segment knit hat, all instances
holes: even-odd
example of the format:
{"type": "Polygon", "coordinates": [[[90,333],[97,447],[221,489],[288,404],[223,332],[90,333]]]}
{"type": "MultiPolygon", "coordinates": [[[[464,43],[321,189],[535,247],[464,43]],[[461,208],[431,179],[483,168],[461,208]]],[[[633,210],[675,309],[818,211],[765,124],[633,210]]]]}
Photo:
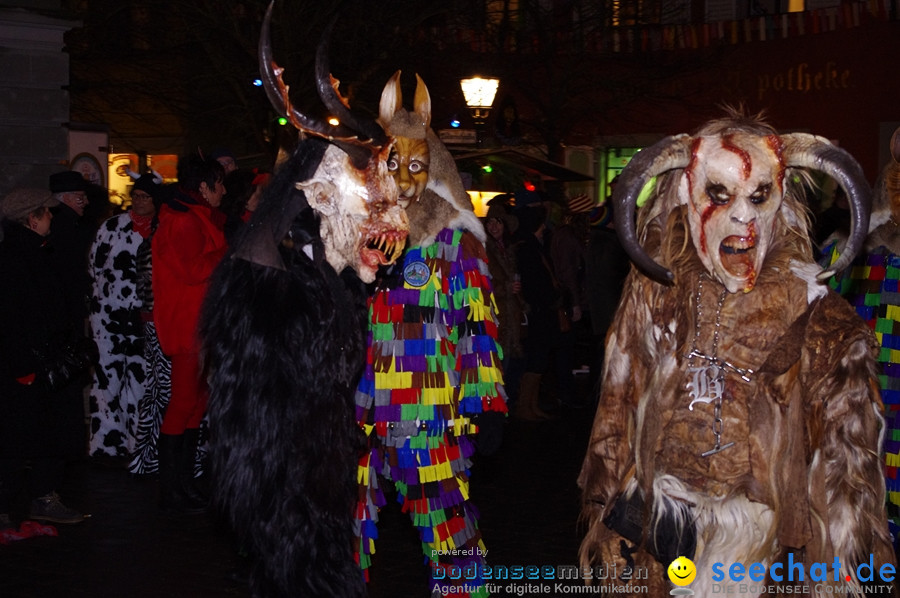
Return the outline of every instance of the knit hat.
{"type": "Polygon", "coordinates": [[[9,192],[0,202],[0,215],[4,219],[15,221],[22,220],[35,210],[44,207],[50,207],[58,205],[59,201],[55,200],[50,192],[46,190],[34,188],[18,188],[9,192]]]}
{"type": "Polygon", "coordinates": [[[49,188],[52,193],[86,191],[88,188],[88,183],[79,172],[71,171],[64,171],[50,175],[49,180],[49,188]]]}

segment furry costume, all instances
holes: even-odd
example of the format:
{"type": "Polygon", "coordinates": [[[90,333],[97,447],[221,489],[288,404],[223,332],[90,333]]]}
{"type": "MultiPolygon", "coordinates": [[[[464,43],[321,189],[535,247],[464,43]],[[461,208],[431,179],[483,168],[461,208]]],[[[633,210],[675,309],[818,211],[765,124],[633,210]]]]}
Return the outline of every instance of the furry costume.
{"type": "Polygon", "coordinates": [[[91,426],[90,430],[89,455],[96,456],[126,457],[136,449],[137,410],[146,378],[143,348],[144,341],[140,311],[141,303],[136,291],[136,250],[145,238],[135,229],[130,212],[108,218],[100,227],[88,258],[89,273],[93,282],[89,318],[92,334],[100,352],[100,361],[94,369],[90,398],[91,426]]]}
{"type": "Polygon", "coordinates": [[[424,555],[432,570],[431,590],[447,596],[487,595],[480,575],[465,577],[467,593],[448,592],[447,587],[460,587],[445,567],[483,565],[485,549],[478,526],[478,513],[469,499],[468,475],[474,447],[469,437],[477,432],[476,417],[489,412],[498,415],[506,412],[500,361],[503,355],[497,341],[497,318],[484,246],[485,234],[463,188],[451,156],[429,127],[430,99],[420,78],[416,94],[416,112],[402,110],[398,72],[384,89],[379,120],[397,140],[397,148],[389,163],[398,178],[410,221],[410,240],[401,265],[379,285],[369,303],[367,366],[356,396],[358,425],[365,431],[370,444],[359,464],[360,499],[357,508],[357,557],[368,578],[379,510],[386,504],[380,481],[393,481],[402,507],[419,531],[424,555]],[[424,190],[404,183],[406,165],[423,164],[428,183],[424,190]]]}
{"type": "Polygon", "coordinates": [[[355,131],[316,122],[293,109],[269,48],[270,7],[260,37],[260,68],[271,103],[300,129],[311,134],[278,169],[250,223],[240,233],[234,249],[217,269],[207,298],[202,329],[210,370],[210,447],[215,495],[240,539],[256,559],[251,582],[254,597],[363,597],[366,589],[351,552],[355,462],[359,434],[352,417],[352,393],[364,361],[364,292],[360,280],[372,281],[377,263],[387,263],[406,237],[406,218],[396,201],[397,189],[385,167],[390,144],[377,124],[359,121],[344,107],[330,83],[321,50],[317,66],[320,95],[329,109],[355,131]]]}
{"type": "MultiPolygon", "coordinates": [[[[601,397],[579,483],[584,492],[583,516],[590,526],[581,548],[582,565],[628,564],[644,578],[633,582],[620,578],[618,585],[648,585],[651,597],[669,593],[665,569],[676,556],[687,555],[696,565],[695,595],[713,595],[713,564],[752,564],[803,563],[808,576],[813,564],[840,561],[840,590],[828,595],[861,595],[856,566],[873,556],[876,566],[893,562],[883,506],[884,488],[877,452],[883,422],[875,374],[874,338],[850,308],[817,280],[804,211],[791,184],[791,167],[819,167],[838,179],[854,200],[855,232],[844,265],[860,245],[867,218],[865,181],[852,158],[813,136],[780,136],[758,121],[735,117],[707,124],[697,136],[669,138],[633,158],[616,191],[616,224],[624,246],[639,267],[629,274],[621,303],[608,337],[601,397]],[[640,213],[639,237],[634,236],[634,201],[644,182],[659,174],[655,195],[640,213]]],[[[759,595],[774,579],[767,576],[765,582],[746,584],[746,595],[759,595]]],[[[825,596],[807,576],[804,593],[825,596]]],[[[741,595],[740,585],[725,579],[730,595],[741,595]]]]}

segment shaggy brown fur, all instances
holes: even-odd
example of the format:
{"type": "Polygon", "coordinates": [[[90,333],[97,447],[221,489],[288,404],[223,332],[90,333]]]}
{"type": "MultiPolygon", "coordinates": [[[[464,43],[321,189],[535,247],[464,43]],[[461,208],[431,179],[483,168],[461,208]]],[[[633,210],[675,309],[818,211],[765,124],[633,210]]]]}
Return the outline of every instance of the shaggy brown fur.
{"type": "MultiPolygon", "coordinates": [[[[691,507],[686,524],[694,523],[698,534],[696,590],[707,588],[711,562],[732,560],[771,563],[792,557],[807,564],[841,559],[843,578],[873,554],[876,563],[894,563],[884,510],[884,484],[878,454],[882,407],[877,386],[874,337],[852,308],[815,280],[805,206],[788,191],[775,234],[780,243],[772,248],[752,292],[726,294],[719,318],[718,358],[755,372],[748,383],[733,373],[726,374],[722,442],[736,445],[708,458],[699,454],[713,447],[713,405],[699,403],[688,411],[688,354],[694,346],[708,354],[714,342],[721,284],[707,276],[690,241],[684,208],[676,204],[674,175],[661,176],[656,195],[642,210],[639,229],[644,251],[675,274],[673,286],[660,285],[633,269],[627,280],[621,305],[608,337],[601,397],[579,482],[583,492],[583,517],[588,527],[580,552],[582,566],[617,564],[644,567],[650,575],[633,585],[649,585],[649,596],[667,595],[666,563],[659,564],[643,547],[635,547],[603,523],[617,497],[627,488],[637,488],[645,500],[645,539],[656,512],[666,500],[691,507]],[[701,318],[699,336],[695,339],[698,310],[701,318]],[[701,278],[703,290],[697,310],[697,296],[701,278]]],[[[705,130],[721,130],[722,123],[715,123],[705,130]]]]}

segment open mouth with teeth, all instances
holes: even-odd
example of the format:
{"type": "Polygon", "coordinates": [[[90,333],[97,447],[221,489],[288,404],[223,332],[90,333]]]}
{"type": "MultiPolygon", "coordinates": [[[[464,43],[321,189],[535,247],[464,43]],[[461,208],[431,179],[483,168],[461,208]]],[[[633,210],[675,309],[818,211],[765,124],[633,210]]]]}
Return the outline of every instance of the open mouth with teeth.
{"type": "Polygon", "coordinates": [[[729,236],[721,242],[719,250],[720,260],[724,268],[733,276],[742,278],[750,276],[755,269],[757,251],[755,234],[749,236],[729,236]]]}
{"type": "Polygon", "coordinates": [[[374,268],[394,263],[402,254],[408,233],[404,231],[391,230],[374,233],[368,236],[364,245],[360,251],[362,262],[369,267],[374,268]]]}

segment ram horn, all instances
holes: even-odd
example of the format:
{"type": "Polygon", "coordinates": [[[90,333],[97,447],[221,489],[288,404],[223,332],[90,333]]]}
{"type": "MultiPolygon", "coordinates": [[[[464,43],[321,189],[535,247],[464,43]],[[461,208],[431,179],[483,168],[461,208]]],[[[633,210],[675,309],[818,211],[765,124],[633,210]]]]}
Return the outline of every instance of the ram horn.
{"type": "Polygon", "coordinates": [[[613,195],[615,226],[623,247],[637,267],[653,279],[669,285],[674,277],[671,271],[653,260],[644,250],[637,237],[636,224],[636,202],[643,188],[652,178],[671,170],[686,168],[690,162],[692,137],[686,135],[678,135],[665,138],[653,145],[638,152],[621,173],[613,195]]]}
{"type": "Polygon", "coordinates": [[[834,145],[824,138],[808,134],[795,133],[780,136],[784,148],[782,158],[786,168],[805,168],[822,172],[836,180],[846,193],[851,210],[851,228],[849,238],[839,258],[829,267],[823,270],[818,276],[818,280],[825,280],[842,271],[851,264],[856,255],[862,248],[867,237],[872,198],[872,191],[859,164],[848,152],[834,145]]]}

